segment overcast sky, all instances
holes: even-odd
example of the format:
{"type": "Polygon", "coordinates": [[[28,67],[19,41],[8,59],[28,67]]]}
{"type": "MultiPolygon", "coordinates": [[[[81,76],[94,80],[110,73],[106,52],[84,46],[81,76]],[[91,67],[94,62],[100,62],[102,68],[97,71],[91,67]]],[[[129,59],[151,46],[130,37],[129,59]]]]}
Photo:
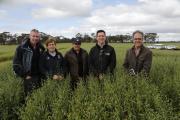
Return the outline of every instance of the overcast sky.
{"type": "Polygon", "coordinates": [[[39,29],[39,30],[48,34],[55,35],[62,35],[68,37],[74,37],[78,33],[88,33],[86,34],[95,33],[99,29],[104,29],[108,35],[123,34],[131,33],[135,30],[141,30],[145,32],[157,32],[160,36],[159,40],[180,40],[180,0],[0,0],[0,32],[8,31],[14,33],[27,33],[33,28],[39,29]]]}

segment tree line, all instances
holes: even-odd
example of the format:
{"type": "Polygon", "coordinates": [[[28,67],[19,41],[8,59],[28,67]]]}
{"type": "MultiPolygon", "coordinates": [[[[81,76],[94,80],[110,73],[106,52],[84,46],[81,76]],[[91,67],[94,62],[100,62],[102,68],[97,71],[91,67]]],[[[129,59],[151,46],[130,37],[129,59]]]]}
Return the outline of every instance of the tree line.
{"type": "MultiPolygon", "coordinates": [[[[25,39],[29,37],[29,34],[23,33],[20,35],[16,34],[12,34],[9,32],[3,32],[1,33],[0,34],[0,45],[7,45],[14,44],[18,44],[22,43],[25,39]]],[[[132,42],[132,35],[129,33],[125,34],[113,35],[107,35],[107,38],[108,42],[113,43],[121,43],[132,42]]],[[[41,32],[40,31],[41,37],[41,41],[43,42],[50,37],[52,37],[56,39],[57,43],[66,43],[71,42],[71,39],[63,36],[54,36],[41,32]]],[[[82,42],[95,42],[96,40],[96,35],[95,33],[87,34],[78,33],[74,36],[81,38],[82,42]]],[[[144,38],[145,42],[158,42],[158,39],[159,37],[157,33],[145,33],[144,38]]]]}

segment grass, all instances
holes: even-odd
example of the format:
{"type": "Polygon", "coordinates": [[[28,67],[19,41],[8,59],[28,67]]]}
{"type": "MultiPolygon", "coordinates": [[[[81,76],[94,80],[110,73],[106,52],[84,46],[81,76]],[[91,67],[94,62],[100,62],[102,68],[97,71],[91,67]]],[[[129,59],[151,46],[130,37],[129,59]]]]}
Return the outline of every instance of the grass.
{"type": "MultiPolygon", "coordinates": [[[[108,75],[100,82],[90,76],[88,86],[84,86],[81,82],[75,92],[70,92],[69,85],[69,78],[63,81],[55,81],[49,80],[44,83],[43,87],[36,90],[24,100],[26,104],[22,104],[23,98],[23,89],[21,80],[13,75],[11,61],[1,61],[0,64],[0,112],[1,119],[7,119],[38,120],[42,119],[55,120],[62,120],[66,119],[71,120],[120,120],[124,119],[133,120],[162,120],[166,119],[171,120],[178,120],[180,117],[180,64],[180,51],[157,50],[153,50],[153,62],[151,72],[149,78],[140,77],[133,77],[126,75],[123,71],[122,65],[126,50],[132,46],[132,44],[110,44],[115,48],[117,57],[117,66],[114,80],[108,75]]],[[[57,44],[58,50],[65,54],[66,51],[71,48],[71,44],[64,43],[62,44],[57,44]]],[[[12,56],[16,46],[10,46],[7,52],[4,51],[0,51],[0,56],[3,55],[12,56]]],[[[82,44],[82,47],[88,51],[95,44],[91,43],[89,44],[82,44]]]]}

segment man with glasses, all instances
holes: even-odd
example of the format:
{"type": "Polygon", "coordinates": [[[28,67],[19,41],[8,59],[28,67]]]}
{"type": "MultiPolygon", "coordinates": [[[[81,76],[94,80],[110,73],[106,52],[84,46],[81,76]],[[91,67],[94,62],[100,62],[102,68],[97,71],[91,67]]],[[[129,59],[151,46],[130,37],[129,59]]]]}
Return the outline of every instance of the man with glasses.
{"type": "Polygon", "coordinates": [[[132,35],[133,39],[133,43],[134,43],[133,47],[128,50],[126,54],[123,66],[127,72],[131,75],[135,75],[139,73],[143,73],[143,75],[147,76],[149,74],[152,62],[152,51],[151,53],[150,49],[146,48],[143,44],[144,33],[138,30],[132,33],[134,34],[132,35]]]}
{"type": "Polygon", "coordinates": [[[88,66],[88,55],[87,51],[81,48],[81,42],[80,38],[72,38],[72,48],[66,53],[64,58],[65,58],[66,63],[67,67],[67,73],[69,73],[71,78],[70,85],[72,90],[74,91],[77,86],[78,83],[81,79],[85,85],[86,83],[86,78],[88,74],[89,69],[88,66]]]}

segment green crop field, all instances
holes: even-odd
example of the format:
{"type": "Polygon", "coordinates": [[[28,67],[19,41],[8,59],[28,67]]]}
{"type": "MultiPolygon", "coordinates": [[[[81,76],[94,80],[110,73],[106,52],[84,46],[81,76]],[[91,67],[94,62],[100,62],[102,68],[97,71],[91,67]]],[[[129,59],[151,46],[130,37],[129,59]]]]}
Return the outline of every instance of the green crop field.
{"type": "MultiPolygon", "coordinates": [[[[115,49],[117,57],[117,65],[114,79],[107,74],[100,84],[94,77],[89,76],[88,86],[85,86],[80,83],[76,91],[71,93],[69,89],[69,78],[67,78],[63,81],[57,81],[47,80],[40,89],[34,90],[32,94],[26,98],[24,103],[22,82],[21,79],[15,76],[12,70],[12,60],[16,47],[17,46],[0,46],[0,119],[5,120],[14,120],[18,119],[23,120],[62,120],[66,119],[71,120],[121,120],[125,119],[132,120],[180,120],[180,51],[166,50],[153,50],[153,62],[150,77],[146,78],[138,76],[136,77],[129,76],[124,73],[122,65],[126,50],[132,46],[132,44],[113,43],[112,45],[115,49]]],[[[61,43],[57,45],[58,50],[64,54],[67,50],[71,48],[71,43],[61,43]]],[[[83,43],[81,47],[89,51],[94,44],[95,43],[83,43]]],[[[176,43],[176,44],[179,48],[180,44],[176,43]]]]}

